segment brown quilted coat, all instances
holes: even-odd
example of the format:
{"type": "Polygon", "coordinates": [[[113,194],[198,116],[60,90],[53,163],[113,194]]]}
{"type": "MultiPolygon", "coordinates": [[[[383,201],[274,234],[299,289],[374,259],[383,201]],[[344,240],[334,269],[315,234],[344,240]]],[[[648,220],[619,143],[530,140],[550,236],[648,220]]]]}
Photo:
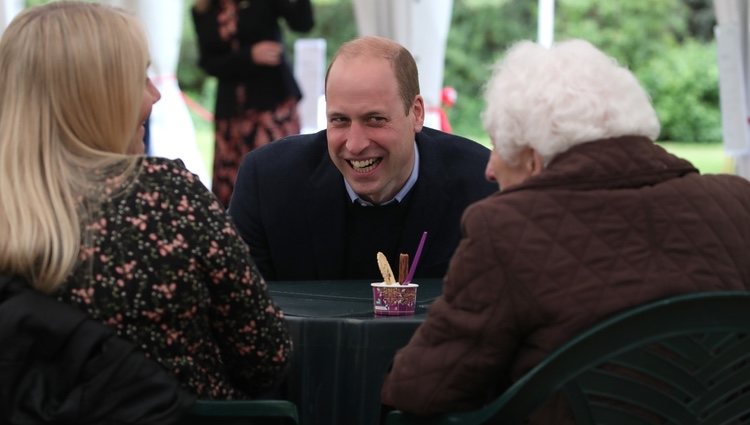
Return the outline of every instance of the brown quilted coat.
{"type": "Polygon", "coordinates": [[[542,173],[468,207],[462,219],[462,238],[445,277],[443,295],[431,307],[427,318],[406,347],[399,351],[382,390],[382,403],[421,415],[472,408],[489,400],[573,336],[613,312],[667,296],[694,291],[746,289],[750,284],[750,183],[740,177],[725,175],[700,175],[691,164],[664,151],[646,138],[625,137],[582,144],[556,157],[542,173]]]}

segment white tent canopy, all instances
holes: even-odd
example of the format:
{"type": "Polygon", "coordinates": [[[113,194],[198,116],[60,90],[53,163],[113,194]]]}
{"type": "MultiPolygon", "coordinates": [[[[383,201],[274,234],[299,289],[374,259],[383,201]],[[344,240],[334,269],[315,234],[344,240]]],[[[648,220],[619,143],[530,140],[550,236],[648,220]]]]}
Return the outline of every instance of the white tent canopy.
{"type": "Polygon", "coordinates": [[[0,0],[0,35],[1,35],[5,27],[9,24],[12,19],[23,7],[23,0],[0,0]]]}
{"type": "Polygon", "coordinates": [[[538,33],[537,40],[540,45],[547,47],[551,46],[554,40],[554,28],[555,6],[555,0],[538,0],[538,33]]]}
{"type": "Polygon", "coordinates": [[[750,134],[748,120],[750,108],[748,88],[748,81],[750,77],[749,63],[748,59],[750,31],[748,24],[750,9],[746,0],[713,0],[718,24],[714,31],[717,41],[717,58],[719,70],[723,137],[725,150],[735,161],[737,174],[746,178],[750,178],[750,134]]]}
{"type": "Polygon", "coordinates": [[[453,0],[432,0],[428,1],[412,0],[354,0],[354,11],[360,35],[376,35],[386,37],[398,42],[407,48],[414,56],[420,73],[420,89],[425,101],[427,111],[425,125],[435,128],[440,128],[440,94],[443,84],[445,50],[452,12],[453,0]]]}

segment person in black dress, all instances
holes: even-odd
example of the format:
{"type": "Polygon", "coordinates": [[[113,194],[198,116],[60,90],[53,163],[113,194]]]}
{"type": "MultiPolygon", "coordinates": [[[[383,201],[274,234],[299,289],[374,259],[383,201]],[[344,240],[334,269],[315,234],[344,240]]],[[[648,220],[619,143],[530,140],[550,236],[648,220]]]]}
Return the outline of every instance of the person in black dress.
{"type": "Polygon", "coordinates": [[[218,85],[215,109],[215,145],[212,190],[226,207],[231,197],[237,171],[242,158],[251,150],[288,135],[300,133],[300,125],[296,106],[302,95],[284,52],[280,22],[283,18],[292,31],[307,32],[314,24],[311,0],[197,0],[191,10],[198,40],[200,57],[199,65],[209,74],[218,78],[218,85]]]}

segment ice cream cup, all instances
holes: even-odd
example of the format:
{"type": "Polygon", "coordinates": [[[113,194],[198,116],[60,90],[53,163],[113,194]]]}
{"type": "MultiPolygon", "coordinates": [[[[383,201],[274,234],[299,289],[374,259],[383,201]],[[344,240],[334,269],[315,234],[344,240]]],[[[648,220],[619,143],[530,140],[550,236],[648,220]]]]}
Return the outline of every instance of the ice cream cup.
{"type": "Polygon", "coordinates": [[[405,285],[393,284],[388,285],[382,282],[370,283],[373,291],[373,305],[375,315],[399,316],[404,315],[412,315],[415,313],[416,301],[416,294],[419,284],[410,283],[405,285]]]}

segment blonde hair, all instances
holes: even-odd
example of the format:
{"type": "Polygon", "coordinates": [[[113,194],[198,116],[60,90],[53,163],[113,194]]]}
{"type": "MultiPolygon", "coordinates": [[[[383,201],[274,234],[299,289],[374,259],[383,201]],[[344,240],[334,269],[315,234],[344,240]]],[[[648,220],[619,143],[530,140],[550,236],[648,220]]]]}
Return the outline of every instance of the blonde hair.
{"type": "Polygon", "coordinates": [[[621,136],[644,136],[654,140],[659,136],[660,124],[648,95],[630,71],[586,41],[576,39],[557,43],[549,49],[529,41],[522,41],[512,46],[501,60],[496,63],[494,72],[485,89],[486,107],[482,115],[485,130],[492,138],[496,151],[512,164],[522,147],[532,147],[548,163],[557,155],[578,144],[621,136]]]}
{"type": "Polygon", "coordinates": [[[85,234],[82,224],[93,215],[112,189],[112,178],[133,176],[139,157],[127,154],[137,134],[140,107],[146,82],[148,50],[144,34],[135,18],[117,9],[92,3],[74,2],[55,2],[25,10],[11,22],[0,41],[0,188],[0,273],[23,275],[39,290],[49,293],[61,284],[76,264],[82,238],[85,234]]]}

